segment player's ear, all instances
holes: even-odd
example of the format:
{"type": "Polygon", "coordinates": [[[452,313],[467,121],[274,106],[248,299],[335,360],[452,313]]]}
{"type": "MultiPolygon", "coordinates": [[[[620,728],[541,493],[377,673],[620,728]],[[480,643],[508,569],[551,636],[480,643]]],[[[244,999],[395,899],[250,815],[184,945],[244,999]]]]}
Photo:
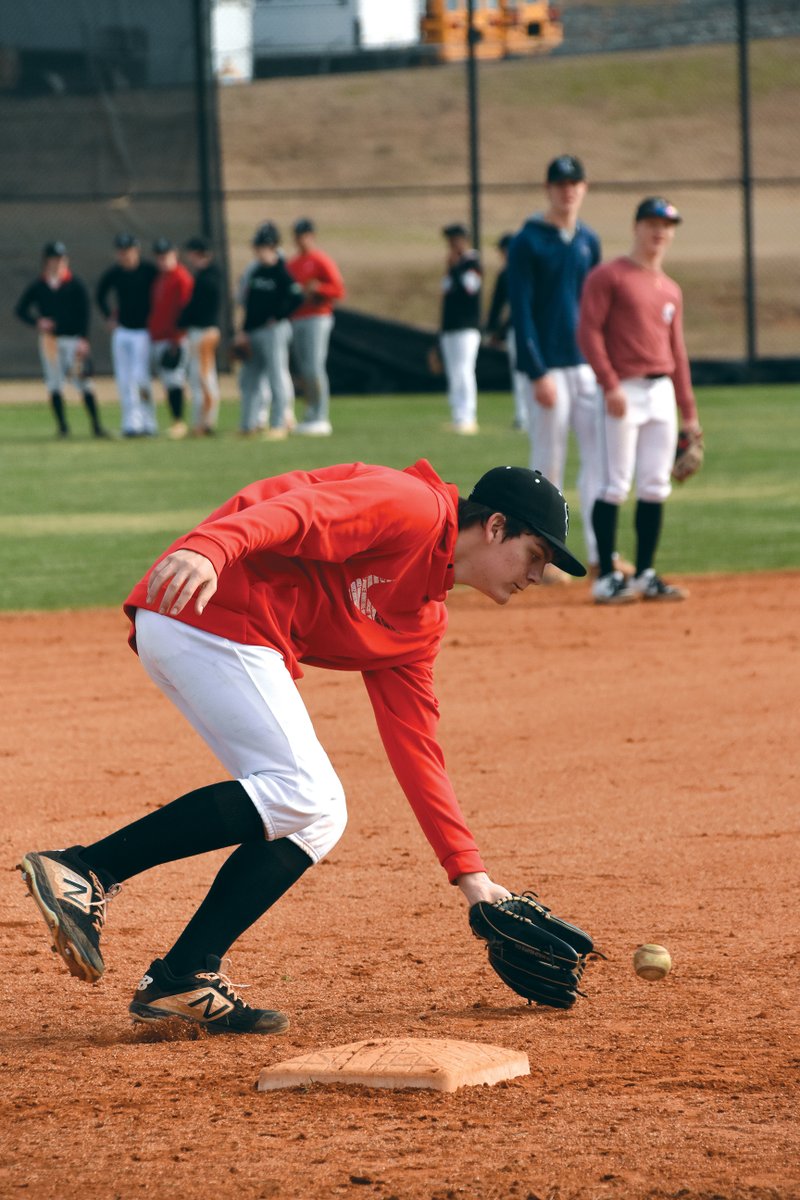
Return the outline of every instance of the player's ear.
{"type": "Polygon", "coordinates": [[[499,513],[494,513],[488,520],[486,526],[487,540],[490,541],[502,540],[505,530],[506,520],[503,514],[499,513]]]}

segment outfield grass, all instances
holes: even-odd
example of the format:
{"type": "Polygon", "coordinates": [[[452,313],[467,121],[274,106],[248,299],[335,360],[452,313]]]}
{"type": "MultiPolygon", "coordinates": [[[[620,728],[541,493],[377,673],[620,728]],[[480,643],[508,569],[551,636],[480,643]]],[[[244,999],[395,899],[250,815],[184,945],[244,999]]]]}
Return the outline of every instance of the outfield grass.
{"type": "MultiPolygon", "coordinates": [[[[280,444],[240,440],[235,436],[236,404],[223,403],[220,436],[215,439],[94,442],[86,433],[82,414],[72,410],[73,439],[67,443],[54,441],[50,414],[41,405],[0,405],[0,434],[4,463],[0,483],[0,606],[3,610],[65,608],[119,604],[131,586],[168,542],[188,529],[234,491],[255,478],[290,469],[361,459],[401,467],[424,455],[464,493],[484,470],[499,463],[527,463],[528,438],[510,430],[511,398],[493,394],[480,397],[481,436],[473,439],[455,438],[441,430],[447,411],[443,396],[333,399],[334,437],[320,440],[296,438],[280,444]]],[[[796,448],[800,441],[800,407],[793,387],[701,389],[698,400],[707,439],[707,462],[701,474],[676,491],[668,505],[659,563],[665,572],[746,571],[800,567],[800,489],[797,485],[796,448]]],[[[576,458],[571,449],[566,489],[574,514],[572,545],[580,555],[582,546],[574,485],[576,458]]],[[[621,518],[621,550],[630,552],[633,505],[629,503],[621,518]]]]}

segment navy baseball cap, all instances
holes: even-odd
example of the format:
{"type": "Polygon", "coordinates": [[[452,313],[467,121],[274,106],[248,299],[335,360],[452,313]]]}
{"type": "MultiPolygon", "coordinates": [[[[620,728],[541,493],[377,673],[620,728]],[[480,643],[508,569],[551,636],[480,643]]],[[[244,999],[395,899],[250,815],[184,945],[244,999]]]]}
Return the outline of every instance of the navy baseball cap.
{"type": "Polygon", "coordinates": [[[569,512],[567,503],[562,493],[538,471],[516,466],[499,466],[490,470],[481,477],[470,494],[469,499],[519,521],[546,541],[553,551],[553,563],[568,574],[579,577],[586,576],[586,568],[570,553],[565,544],[569,528],[569,512]]]}
{"type": "Polygon", "coordinates": [[[255,232],[252,243],[255,246],[275,246],[279,244],[281,240],[280,234],[276,225],[270,221],[266,221],[255,232]]]}
{"type": "Polygon", "coordinates": [[[675,206],[662,197],[647,197],[636,207],[635,222],[652,218],[659,218],[667,220],[675,224],[681,223],[683,219],[675,206]]]}
{"type": "Polygon", "coordinates": [[[512,233],[505,233],[498,239],[497,248],[502,251],[507,250],[514,236],[512,233]]]}
{"type": "Polygon", "coordinates": [[[116,249],[123,250],[139,246],[139,240],[134,234],[127,232],[120,232],[115,236],[113,244],[116,249]]]}
{"type": "Polygon", "coordinates": [[[55,240],[45,244],[42,253],[42,258],[60,258],[67,256],[67,246],[61,241],[55,240]]]}
{"type": "Polygon", "coordinates": [[[300,235],[306,233],[311,233],[315,232],[315,227],[313,222],[308,218],[300,218],[294,223],[293,232],[296,235],[300,235]]]}
{"type": "Polygon", "coordinates": [[[184,244],[184,249],[188,251],[192,251],[203,254],[208,254],[211,250],[211,244],[209,240],[201,236],[192,236],[184,244]]]}
{"type": "Polygon", "coordinates": [[[465,224],[458,222],[446,225],[442,230],[442,235],[448,238],[455,237],[469,237],[469,232],[465,224]]]}
{"type": "Polygon", "coordinates": [[[152,249],[154,254],[159,255],[165,254],[175,249],[173,241],[166,237],[159,237],[154,241],[152,249]]]}
{"type": "Polygon", "coordinates": [[[547,183],[580,182],[585,181],[586,175],[583,164],[577,157],[570,155],[562,155],[552,160],[548,167],[546,177],[547,183]]]}

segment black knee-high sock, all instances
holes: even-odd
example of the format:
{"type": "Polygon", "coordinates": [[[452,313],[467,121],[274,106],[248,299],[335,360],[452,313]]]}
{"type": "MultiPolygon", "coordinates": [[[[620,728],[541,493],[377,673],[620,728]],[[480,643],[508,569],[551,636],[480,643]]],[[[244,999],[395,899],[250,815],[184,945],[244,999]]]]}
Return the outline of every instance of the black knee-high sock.
{"type": "Polygon", "coordinates": [[[83,401],[91,422],[93,431],[96,435],[101,429],[98,410],[95,395],[91,390],[88,389],[83,391],[83,401]]]}
{"type": "Polygon", "coordinates": [[[594,502],[592,514],[592,522],[598,549],[599,569],[600,576],[606,575],[614,570],[613,561],[613,556],[615,548],[618,517],[618,506],[599,499],[594,502]]]}
{"type": "Polygon", "coordinates": [[[174,976],[183,976],[203,968],[208,955],[223,957],[239,936],[254,923],[288,890],[312,864],[310,857],[298,846],[286,838],[273,841],[251,842],[239,847],[223,864],[202,904],[163,960],[174,976]]]}
{"type": "Polygon", "coordinates": [[[184,400],[183,390],[180,386],[168,389],[167,396],[168,404],[172,415],[175,421],[183,420],[184,400]]]}
{"type": "Polygon", "coordinates": [[[80,856],[87,865],[119,882],[154,866],[218,849],[249,842],[262,842],[265,838],[263,822],[246,791],[238,781],[224,781],[189,793],[80,851],[80,856]]]}
{"type": "Polygon", "coordinates": [[[635,520],[635,529],[637,538],[636,569],[637,576],[652,566],[660,535],[663,513],[663,503],[639,500],[636,507],[635,520]]]}
{"type": "Polygon", "coordinates": [[[68,433],[68,428],[65,412],[63,397],[59,390],[50,393],[50,401],[59,429],[60,433],[68,433]]]}

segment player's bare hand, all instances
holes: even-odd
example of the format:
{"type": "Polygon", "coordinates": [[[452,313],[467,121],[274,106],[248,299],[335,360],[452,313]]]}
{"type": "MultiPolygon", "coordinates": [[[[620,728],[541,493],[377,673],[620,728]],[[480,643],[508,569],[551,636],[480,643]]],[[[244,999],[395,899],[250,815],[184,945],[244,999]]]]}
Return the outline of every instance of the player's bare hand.
{"type": "Polygon", "coordinates": [[[51,318],[42,317],[37,320],[37,328],[38,332],[47,333],[55,331],[55,323],[51,318]]]}
{"type": "Polygon", "coordinates": [[[545,375],[534,381],[534,396],[537,403],[542,407],[547,409],[551,409],[555,407],[557,400],[557,391],[555,381],[551,375],[545,375]]]}
{"type": "Polygon", "coordinates": [[[151,603],[164,589],[158,611],[166,615],[178,615],[184,608],[195,595],[195,611],[200,614],[217,589],[217,575],[213,564],[204,556],[194,551],[181,549],[166,556],[153,570],[148,581],[146,602],[151,603]]]}
{"type": "Polygon", "coordinates": [[[90,345],[87,339],[81,337],[76,344],[76,351],[79,356],[84,357],[88,355],[90,351],[90,345]]]}
{"type": "Polygon", "coordinates": [[[625,416],[627,408],[627,403],[625,394],[620,387],[616,387],[605,392],[605,400],[606,410],[609,416],[617,418],[621,418],[625,416]]]}
{"type": "Polygon", "coordinates": [[[501,885],[494,883],[484,871],[460,875],[456,881],[469,906],[482,901],[493,903],[511,895],[510,891],[501,885]]]}

